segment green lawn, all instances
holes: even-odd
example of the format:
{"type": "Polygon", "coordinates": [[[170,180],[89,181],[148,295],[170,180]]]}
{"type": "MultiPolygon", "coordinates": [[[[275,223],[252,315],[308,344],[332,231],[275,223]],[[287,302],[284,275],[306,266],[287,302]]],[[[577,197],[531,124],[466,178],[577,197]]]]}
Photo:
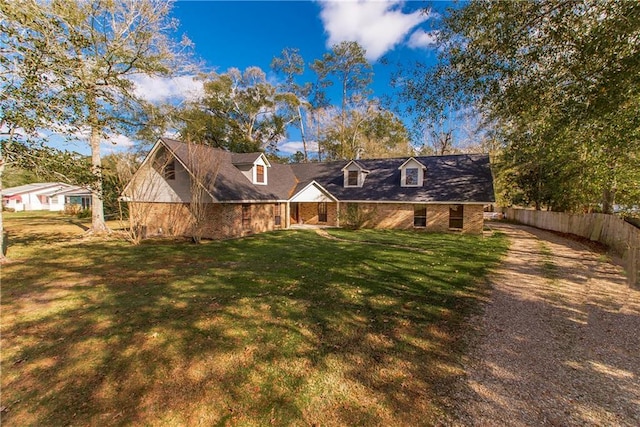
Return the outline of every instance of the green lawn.
{"type": "Polygon", "coordinates": [[[185,242],[148,241],[137,247],[116,239],[87,238],[79,226],[54,215],[5,214],[5,224],[11,235],[10,262],[2,266],[2,425],[10,425],[342,425],[430,425],[447,418],[456,379],[461,375],[463,321],[486,288],[481,279],[506,251],[506,239],[499,234],[489,237],[386,231],[329,231],[339,241],[317,235],[314,231],[286,231],[263,234],[244,239],[193,245],[185,242]]]}

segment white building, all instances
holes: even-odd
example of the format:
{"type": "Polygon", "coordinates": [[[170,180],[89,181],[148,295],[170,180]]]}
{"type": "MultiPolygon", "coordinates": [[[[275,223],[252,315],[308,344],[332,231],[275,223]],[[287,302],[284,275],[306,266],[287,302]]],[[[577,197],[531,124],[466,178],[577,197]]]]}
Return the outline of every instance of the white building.
{"type": "Polygon", "coordinates": [[[2,202],[4,207],[12,209],[16,211],[32,211],[36,210],[59,211],[63,211],[66,204],[77,205],[82,209],[87,209],[91,207],[91,194],[90,190],[80,187],[58,182],[53,183],[35,183],[4,189],[2,191],[2,202]]]}

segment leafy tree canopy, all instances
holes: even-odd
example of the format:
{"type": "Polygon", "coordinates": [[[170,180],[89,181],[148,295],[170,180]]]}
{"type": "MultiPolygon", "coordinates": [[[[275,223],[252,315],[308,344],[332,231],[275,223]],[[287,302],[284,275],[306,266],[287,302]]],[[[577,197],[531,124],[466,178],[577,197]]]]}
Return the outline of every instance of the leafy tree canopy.
{"type": "Polygon", "coordinates": [[[133,78],[136,74],[169,75],[185,62],[180,52],[190,43],[175,43],[170,35],[176,28],[177,23],[168,17],[173,3],[167,0],[109,1],[54,0],[46,2],[32,0],[16,1],[0,0],[1,29],[4,52],[0,59],[2,92],[2,124],[11,129],[21,128],[32,133],[39,127],[55,128],[60,133],[71,136],[87,131],[92,154],[90,169],[95,177],[92,226],[93,231],[105,231],[101,193],[102,185],[100,144],[109,133],[133,134],[146,123],[145,102],[135,95],[133,78]]]}
{"type": "Polygon", "coordinates": [[[438,34],[441,47],[440,62],[436,67],[418,66],[410,78],[403,81],[402,98],[410,102],[408,112],[424,120],[440,116],[448,105],[456,108],[473,107],[486,112],[486,121],[505,148],[499,159],[504,183],[509,186],[501,191],[506,203],[523,203],[548,206],[560,210],[575,210],[599,208],[610,212],[613,202],[636,203],[639,199],[640,157],[640,6],[637,2],[580,0],[544,1],[532,2],[472,1],[449,11],[438,34]]]}
{"type": "Polygon", "coordinates": [[[189,104],[186,109],[176,111],[175,116],[179,124],[181,137],[186,140],[226,149],[236,152],[247,152],[265,150],[275,150],[278,141],[286,135],[286,126],[291,122],[291,117],[285,112],[298,102],[296,95],[289,93],[283,94],[277,91],[276,87],[267,81],[265,73],[258,67],[249,67],[243,72],[233,67],[225,73],[219,74],[215,73],[204,77],[203,97],[189,104]]]}

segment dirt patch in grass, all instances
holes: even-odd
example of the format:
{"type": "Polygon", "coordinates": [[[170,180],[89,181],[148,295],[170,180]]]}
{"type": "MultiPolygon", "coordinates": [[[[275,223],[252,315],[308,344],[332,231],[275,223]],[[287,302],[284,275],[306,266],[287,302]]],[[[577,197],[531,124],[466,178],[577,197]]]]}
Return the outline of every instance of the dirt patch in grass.
{"type": "Polygon", "coordinates": [[[2,425],[118,424],[299,425],[426,425],[444,421],[452,404],[450,387],[461,374],[460,363],[462,322],[484,292],[482,278],[506,249],[506,240],[498,235],[490,238],[372,231],[340,232],[340,241],[326,239],[311,231],[290,231],[264,234],[244,239],[193,245],[182,242],[150,242],[134,247],[123,241],[82,238],[82,231],[61,233],[59,225],[45,227],[7,218],[7,228],[22,239],[12,249],[13,262],[2,267],[2,425]],[[398,242],[416,249],[397,247],[398,242]]]}

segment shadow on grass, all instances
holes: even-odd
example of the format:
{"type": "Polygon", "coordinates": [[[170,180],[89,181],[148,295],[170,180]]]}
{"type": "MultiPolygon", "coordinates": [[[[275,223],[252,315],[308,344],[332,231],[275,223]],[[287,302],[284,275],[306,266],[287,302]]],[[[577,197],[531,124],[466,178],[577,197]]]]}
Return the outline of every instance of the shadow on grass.
{"type": "MultiPolygon", "coordinates": [[[[329,240],[307,231],[266,234],[239,240],[206,243],[198,246],[182,243],[146,243],[136,247],[117,241],[47,241],[43,234],[24,238],[30,254],[3,270],[3,351],[2,362],[4,421],[9,425],[199,423],[223,425],[230,424],[404,425],[432,424],[445,417],[455,379],[460,376],[461,322],[484,290],[477,282],[505,251],[505,239],[458,236],[420,235],[410,245],[429,246],[429,254],[384,246],[396,237],[379,234],[381,246],[329,240]]],[[[343,238],[360,238],[355,233],[343,238]]]]}

